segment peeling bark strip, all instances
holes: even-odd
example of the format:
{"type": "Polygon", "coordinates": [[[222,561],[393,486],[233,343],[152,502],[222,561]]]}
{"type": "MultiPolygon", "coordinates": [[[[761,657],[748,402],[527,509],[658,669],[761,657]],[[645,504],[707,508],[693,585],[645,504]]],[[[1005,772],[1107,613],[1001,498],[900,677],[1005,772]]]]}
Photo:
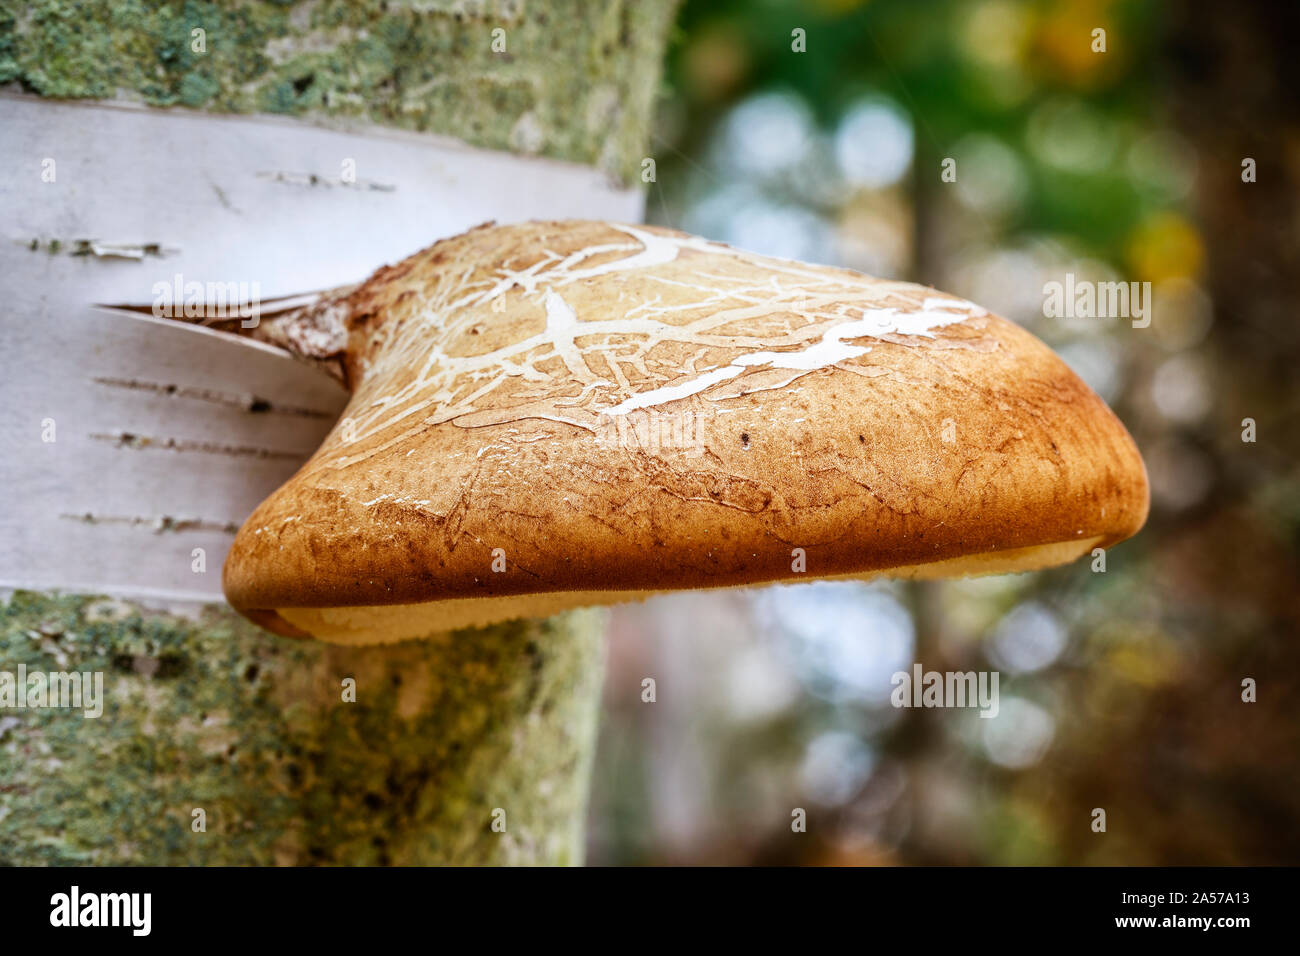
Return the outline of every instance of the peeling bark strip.
{"type": "Polygon", "coordinates": [[[112,599],[53,598],[20,591],[0,611],[0,669],[103,671],[105,713],[96,721],[62,709],[27,710],[0,717],[0,865],[156,865],[516,863],[581,863],[587,787],[599,699],[602,615],[594,610],[451,635],[432,641],[354,650],[269,637],[227,611],[212,611],[201,624],[139,610],[112,599]],[[355,702],[344,702],[344,679],[355,680],[355,702]],[[504,810],[505,832],[491,828],[496,809],[504,810]]]}
{"type": "Polygon", "coordinates": [[[228,4],[77,3],[73,0],[32,0],[21,15],[0,18],[0,84],[15,81],[44,96],[63,98],[111,98],[125,93],[151,104],[243,113],[264,112],[333,119],[349,117],[386,126],[450,135],[476,145],[593,164],[631,183],[643,157],[660,60],[676,3],[632,0],[504,0],[488,3],[321,0],[288,3],[269,0],[241,0],[228,4]],[[495,29],[503,30],[504,50],[492,49],[495,29]]]}

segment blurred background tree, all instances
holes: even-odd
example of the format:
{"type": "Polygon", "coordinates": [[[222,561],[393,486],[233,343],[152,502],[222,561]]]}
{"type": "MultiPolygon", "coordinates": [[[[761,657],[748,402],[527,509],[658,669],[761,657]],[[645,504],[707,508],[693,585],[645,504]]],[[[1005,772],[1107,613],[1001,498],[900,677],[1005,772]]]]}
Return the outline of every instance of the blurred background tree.
{"type": "Polygon", "coordinates": [[[727,595],[685,595],[616,611],[590,844],[592,862],[1224,864],[1300,862],[1300,717],[1297,713],[1300,521],[1296,387],[1300,332],[1293,316],[1300,280],[1300,133],[1296,111],[1295,4],[1223,5],[1206,0],[816,0],[688,0],[681,12],[652,147],[658,173],[648,198],[650,219],[763,253],[830,263],[933,285],[976,301],[1022,324],[1053,346],[1118,412],[1142,447],[1152,477],[1153,511],[1147,530],[1109,554],[1104,574],[1085,561],[1046,573],[942,583],[818,584],[727,595]],[[999,670],[1001,713],[891,708],[889,676],[919,660],[927,670],[999,670]],[[1043,285],[1077,279],[1152,283],[1152,323],[1045,316],[1043,285]],[[793,809],[808,811],[808,833],[791,832],[793,809]],[[641,680],[656,678],[656,703],[642,702],[641,680]],[[1242,702],[1244,679],[1258,682],[1258,702],[1242,702]],[[1092,832],[1093,808],[1106,810],[1107,832],[1092,832]],[[1254,159],[1255,182],[1243,181],[1244,160],[1254,159]],[[1258,440],[1243,441],[1246,418],[1254,421],[1258,440]]]}

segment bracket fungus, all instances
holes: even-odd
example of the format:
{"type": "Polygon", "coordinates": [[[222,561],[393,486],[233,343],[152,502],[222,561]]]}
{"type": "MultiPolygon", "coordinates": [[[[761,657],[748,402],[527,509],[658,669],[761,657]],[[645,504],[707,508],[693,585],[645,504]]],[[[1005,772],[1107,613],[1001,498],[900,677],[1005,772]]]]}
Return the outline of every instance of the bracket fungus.
{"type": "Polygon", "coordinates": [[[330,368],[353,393],[343,418],[302,469],[255,510],[235,539],[224,570],[224,590],[235,609],[274,632],[349,644],[388,642],[585,605],[619,603],[661,592],[818,578],[951,576],[1029,570],[1063,563],[1134,535],[1148,514],[1147,474],[1133,441],[1113,413],[1051,350],[1025,330],[969,302],[917,285],[747,253],[671,230],[601,222],[565,221],[482,227],[436,244],[313,306],[266,320],[257,334],[330,368]]]}

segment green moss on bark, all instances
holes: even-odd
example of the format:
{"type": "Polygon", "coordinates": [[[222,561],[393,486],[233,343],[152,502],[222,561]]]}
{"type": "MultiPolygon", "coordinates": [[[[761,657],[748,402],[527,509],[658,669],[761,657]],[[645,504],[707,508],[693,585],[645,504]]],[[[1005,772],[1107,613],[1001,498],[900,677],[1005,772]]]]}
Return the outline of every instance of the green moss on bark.
{"type": "MultiPolygon", "coordinates": [[[[601,612],[585,611],[389,647],[350,649],[273,638],[224,609],[212,609],[200,623],[142,611],[124,602],[20,593],[0,613],[0,669],[101,671],[109,699],[104,717],[89,720],[73,710],[0,710],[0,863],[579,863],[601,674],[601,612]],[[357,679],[357,703],[342,702],[340,681],[357,679]],[[206,833],[191,829],[196,807],[206,811],[206,833]],[[505,833],[492,831],[492,813],[505,810],[505,833]]],[[[358,122],[455,136],[472,144],[597,165],[627,182],[634,179],[646,148],[652,103],[675,0],[235,0],[215,4],[192,0],[0,0],[0,81],[51,98],[119,99],[218,112],[283,114],[331,124],[358,122]],[[492,50],[497,28],[504,30],[505,52],[492,50]]]]}
{"type": "Polygon", "coordinates": [[[50,0],[0,0],[0,83],[13,82],[44,96],[67,98],[132,98],[157,106],[179,105],[228,112],[268,112],[320,118],[350,117],[389,126],[450,135],[478,145],[595,164],[630,182],[644,153],[653,97],[676,0],[304,0],[300,2],[237,0],[232,3],[50,0]],[[203,52],[197,52],[195,30],[202,30],[203,52]]]}
{"type": "Polygon", "coordinates": [[[226,609],[210,609],[201,623],[140,610],[119,600],[17,593],[0,614],[0,671],[98,671],[104,675],[105,707],[97,720],[77,710],[0,708],[0,864],[273,864],[579,863],[601,679],[603,611],[582,609],[544,621],[515,621],[491,628],[454,632],[429,641],[355,649],[278,638],[256,629],[226,609]],[[356,680],[355,703],[343,701],[343,680],[356,680]],[[194,809],[206,813],[206,832],[194,832],[194,809]],[[504,811],[504,833],[492,829],[496,810],[504,811]]]}

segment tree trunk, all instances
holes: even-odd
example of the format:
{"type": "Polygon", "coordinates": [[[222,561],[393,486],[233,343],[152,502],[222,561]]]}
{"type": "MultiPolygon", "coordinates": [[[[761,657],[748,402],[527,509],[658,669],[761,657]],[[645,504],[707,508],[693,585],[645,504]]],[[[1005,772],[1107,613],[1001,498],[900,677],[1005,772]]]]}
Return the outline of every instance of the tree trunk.
{"type": "MultiPolygon", "coordinates": [[[[603,611],[581,610],[543,621],[518,621],[414,643],[353,649],[283,639],[261,632],[223,607],[207,608],[199,624],[114,599],[67,597],[18,591],[0,620],[0,864],[580,863],[602,669],[603,611]],[[96,719],[77,709],[18,707],[3,695],[16,692],[18,670],[102,673],[105,711],[96,719]]],[[[0,14],[0,79],[48,97],[125,97],[213,111],[286,113],[314,121],[366,123],[451,135],[477,145],[595,164],[625,182],[640,167],[673,1],[507,0],[419,5],[333,0],[293,4],[253,2],[196,11],[189,4],[85,4],[47,0],[18,18],[0,14]]]]}

